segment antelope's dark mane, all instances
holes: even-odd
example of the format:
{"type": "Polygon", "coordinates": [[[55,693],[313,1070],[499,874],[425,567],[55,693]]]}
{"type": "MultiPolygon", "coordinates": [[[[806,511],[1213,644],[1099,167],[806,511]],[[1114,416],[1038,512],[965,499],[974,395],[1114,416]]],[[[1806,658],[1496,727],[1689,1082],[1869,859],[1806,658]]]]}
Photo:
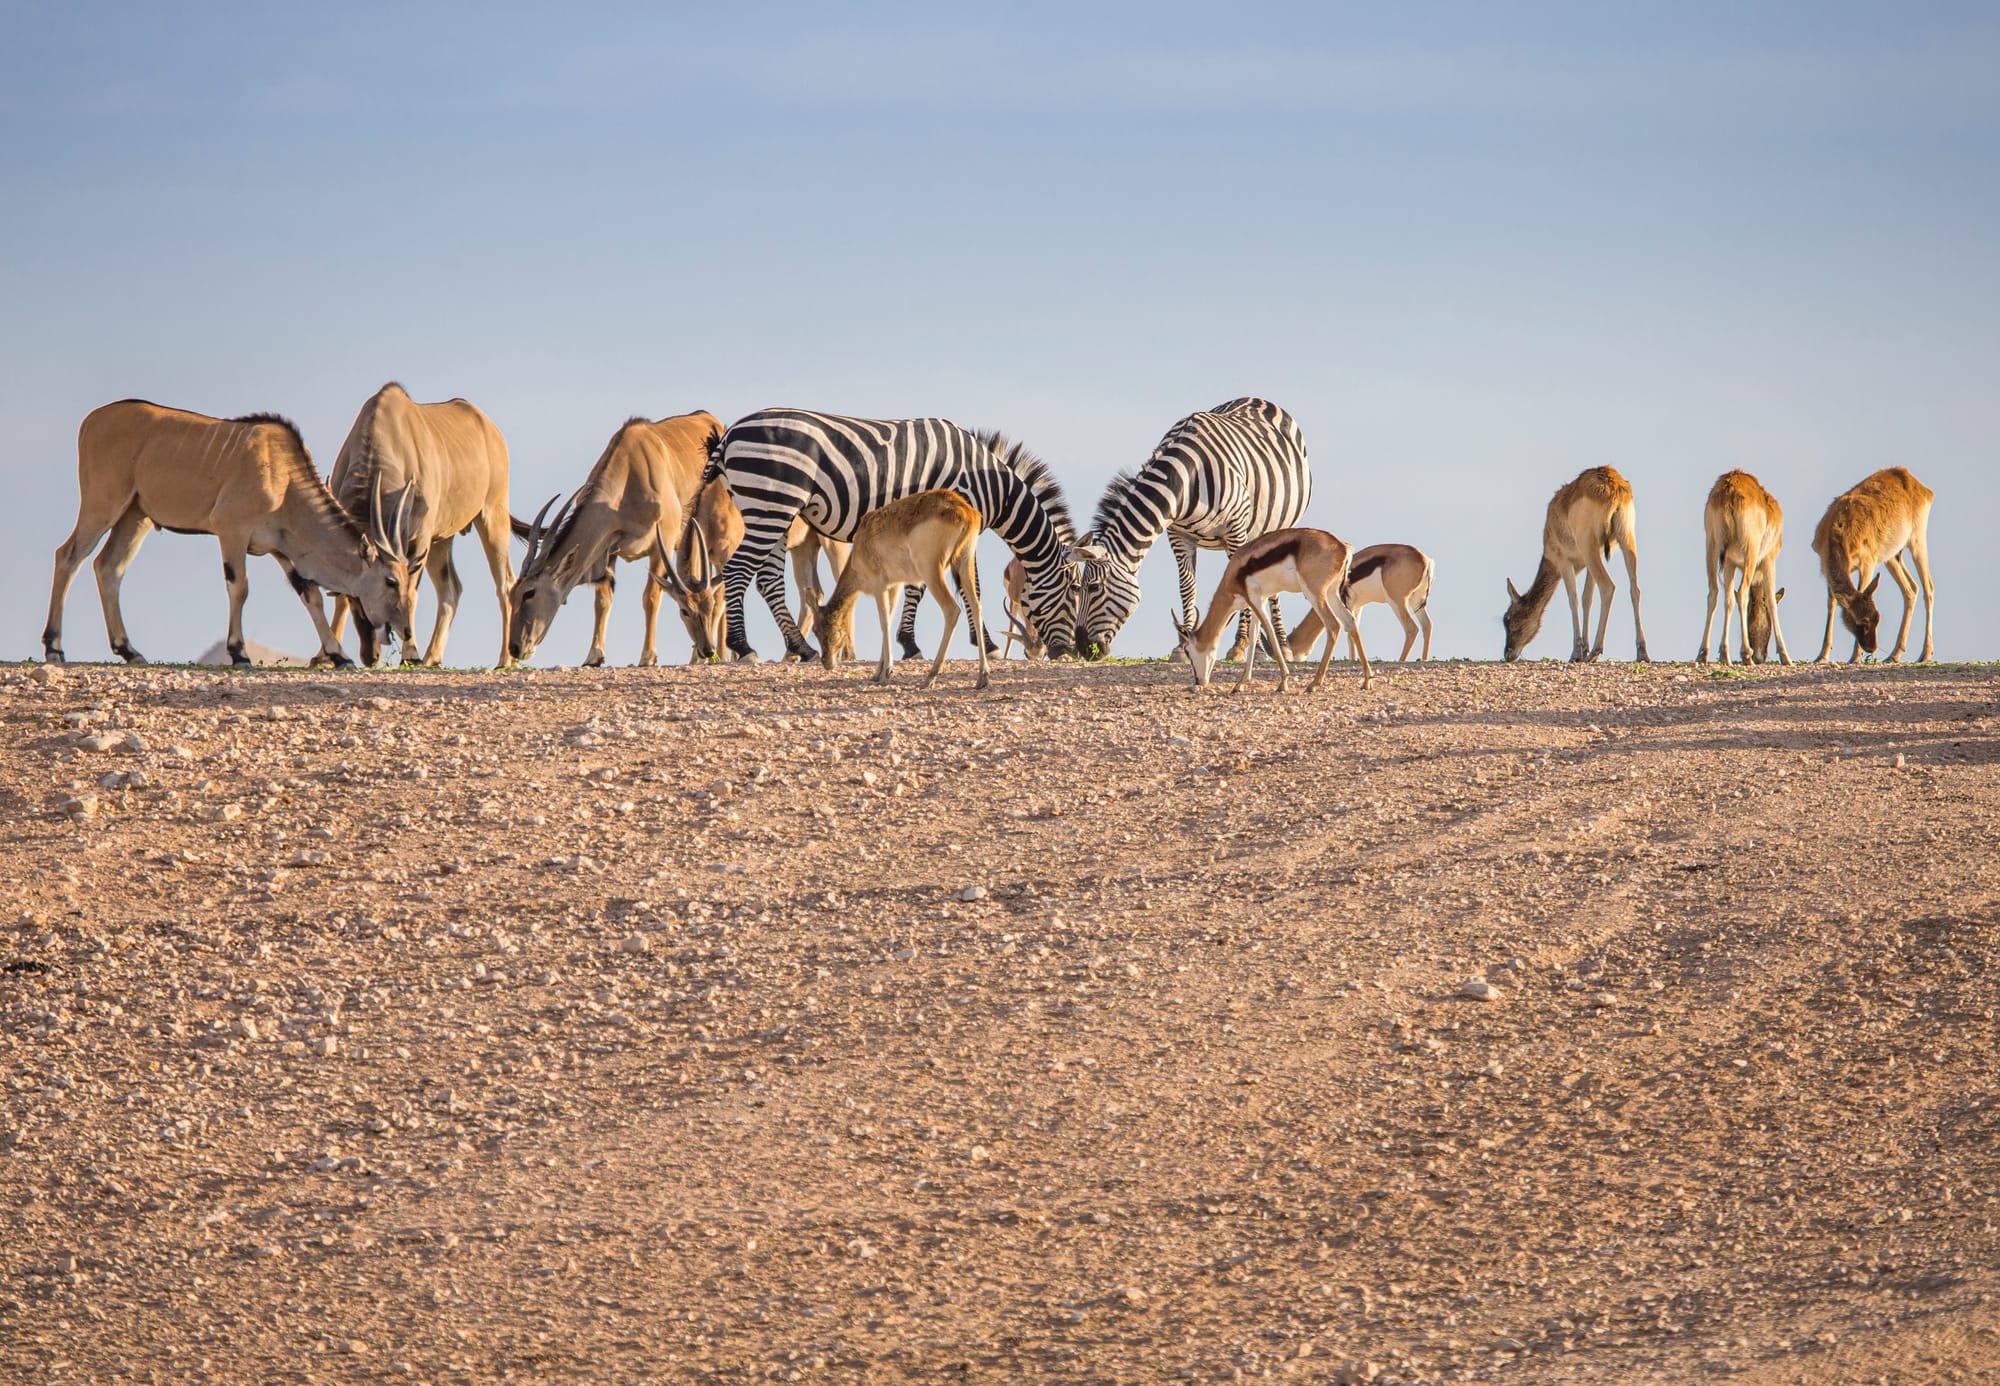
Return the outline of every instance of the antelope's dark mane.
{"type": "Polygon", "coordinates": [[[274,412],[260,411],[232,418],[227,422],[256,425],[276,425],[287,433],[293,446],[285,451],[285,462],[307,497],[314,512],[328,522],[339,526],[358,542],[366,538],[362,525],[334,497],[325,479],[317,472],[298,426],[289,418],[274,412]]]}

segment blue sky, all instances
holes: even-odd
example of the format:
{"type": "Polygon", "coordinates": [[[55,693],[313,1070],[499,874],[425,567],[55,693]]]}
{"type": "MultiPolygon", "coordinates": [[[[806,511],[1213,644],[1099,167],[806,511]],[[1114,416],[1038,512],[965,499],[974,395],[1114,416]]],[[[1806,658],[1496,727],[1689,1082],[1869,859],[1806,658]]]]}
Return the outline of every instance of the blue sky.
{"type": "MultiPolygon", "coordinates": [[[[481,404],[510,439],[518,514],[577,482],[625,416],[794,404],[867,415],[939,414],[1020,435],[1060,469],[1082,520],[1114,469],[1138,464],[1177,417],[1252,392],[1299,416],[1316,466],[1315,522],[1358,544],[1405,539],[1436,557],[1439,653],[1497,657],[1505,579],[1530,577],[1548,493],[1586,465],[1617,465],[1635,485],[1652,653],[1691,657],[1703,614],[1701,501],[1717,472],[1753,470],[1787,507],[1787,636],[1795,655],[1817,651],[1824,603],[1808,541],[1827,500],[1879,466],[1907,464],[1941,496],[1932,526],[1942,658],[2000,658],[1996,557],[1980,526],[2000,512],[2000,13],[1985,5],[1722,4],[735,6],[139,6],[17,3],[0,8],[0,476],[17,539],[0,556],[8,599],[0,657],[36,655],[53,551],[75,519],[74,428],[93,406],[132,394],[220,415],[272,408],[296,417],[324,470],[359,405],[384,379],[481,404]]],[[[188,658],[220,637],[227,609],[212,540],[154,534],[132,569],[124,606],[136,645],[155,658],[188,658]]],[[[269,560],[253,563],[248,633],[277,648],[310,649],[310,624],[269,560]]],[[[492,659],[499,631],[485,570],[467,538],[453,662],[492,659]]],[[[1172,565],[1163,545],[1142,571],[1147,597],[1118,652],[1166,648],[1172,565]]],[[[87,570],[66,609],[71,657],[103,658],[104,628],[87,570]]],[[[574,661],[588,642],[588,594],[565,610],[537,662],[574,661]]],[[[636,584],[613,616],[613,662],[637,655],[636,584]]],[[[1376,653],[1395,652],[1395,623],[1376,608],[1363,621],[1376,653]]],[[[1630,655],[1629,613],[1621,591],[1609,648],[1630,655]]],[[[1565,655],[1560,605],[1533,654],[1565,655]]],[[[759,646],[779,648],[754,601],[759,646]]]]}

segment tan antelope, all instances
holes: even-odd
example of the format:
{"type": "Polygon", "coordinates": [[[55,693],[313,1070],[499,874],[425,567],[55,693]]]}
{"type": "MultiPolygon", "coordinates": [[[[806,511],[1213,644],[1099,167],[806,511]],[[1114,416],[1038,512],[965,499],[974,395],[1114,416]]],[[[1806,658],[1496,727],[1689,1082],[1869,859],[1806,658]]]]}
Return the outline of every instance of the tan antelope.
{"type": "Polygon", "coordinates": [[[1025,609],[1026,568],[1019,558],[1009,560],[1003,574],[1004,596],[1003,609],[1008,627],[1000,657],[1007,659],[1017,638],[1021,644],[1025,658],[1038,659],[1045,657],[1046,645],[1037,632],[1032,616],[1025,609]]]}
{"type": "Polygon", "coordinates": [[[1572,663],[1602,657],[1610,605],[1616,589],[1605,562],[1614,543],[1623,551],[1634,612],[1637,662],[1649,661],[1640,613],[1640,590],[1636,573],[1636,542],[1633,493],[1625,479],[1611,467],[1590,468],[1557,491],[1547,507],[1543,543],[1543,557],[1529,589],[1523,594],[1508,580],[1510,604],[1505,616],[1504,659],[1514,662],[1537,634],[1558,580],[1565,586],[1570,602],[1573,631],[1572,663]],[[1592,596],[1602,601],[1594,644],[1586,644],[1592,596]],[[1575,577],[1580,570],[1587,574],[1580,607],[1575,577]]]}
{"type": "MultiPolygon", "coordinates": [[[[719,476],[705,484],[696,507],[694,521],[686,527],[677,550],[678,582],[671,565],[660,576],[660,583],[674,599],[692,645],[691,663],[715,658],[726,637],[727,606],[720,580],[721,569],[741,544],[744,534],[742,516],[719,476]]],[[[837,581],[851,545],[826,538],[795,517],[785,540],[801,602],[799,624],[802,634],[811,635],[814,613],[823,596],[818,566],[819,555],[825,553],[837,581]]],[[[609,607],[608,585],[602,585],[596,641],[601,646],[609,607]]]]}
{"type": "MultiPolygon", "coordinates": [[[[1286,528],[1255,537],[1233,552],[1203,620],[1191,628],[1174,615],[1180,650],[1188,661],[1199,687],[1208,687],[1224,631],[1239,611],[1248,610],[1257,618],[1279,667],[1279,692],[1289,691],[1290,677],[1284,644],[1271,615],[1278,594],[1303,592],[1326,628],[1344,630],[1361,663],[1364,690],[1372,680],[1372,670],[1346,597],[1351,553],[1346,543],[1322,529],[1286,528]]],[[[1240,694],[1250,683],[1260,641],[1252,639],[1246,643],[1242,674],[1233,691],[1240,694]]],[[[1330,639],[1308,691],[1317,691],[1325,676],[1336,641],[1330,639]]]]}
{"type": "Polygon", "coordinates": [[[680,581],[669,569],[701,490],[710,441],[722,434],[720,422],[704,411],[654,421],[633,417],[616,431],[583,484],[564,503],[552,522],[542,524],[554,499],[544,505],[527,531],[528,549],[512,593],[507,653],[516,660],[530,657],[575,586],[588,582],[596,586],[596,622],[585,666],[602,665],[616,560],[649,560],[649,578],[642,598],[645,620],[640,666],[657,663],[656,630],[660,595],[680,581]]]}
{"type": "Polygon", "coordinates": [[[1778,623],[1775,605],[1775,563],[1782,546],[1783,513],[1777,501],[1754,476],[1736,469],[1719,476],[1706,500],[1704,515],[1708,606],[1697,663],[1708,662],[1711,635],[1719,598],[1725,603],[1719,659],[1728,666],[1730,616],[1737,617],[1744,663],[1764,660],[1770,639],[1775,638],[1781,663],[1791,664],[1778,623]],[[1751,607],[1757,605],[1761,619],[1753,629],[1751,607]]]}
{"type": "Polygon", "coordinates": [[[1933,584],[1928,561],[1927,524],[1935,494],[1903,467],[1880,470],[1832,502],[1816,529],[1812,544],[1828,587],[1829,599],[1826,633],[1816,663],[1830,660],[1835,611],[1856,640],[1850,663],[1877,649],[1880,614],[1874,599],[1881,578],[1875,568],[1885,566],[1904,593],[1905,609],[1895,646],[1887,658],[1892,662],[1899,660],[1907,645],[1917,589],[1900,557],[1906,549],[1918,572],[1926,607],[1922,661],[1933,659],[1933,584]]]}
{"type": "Polygon", "coordinates": [[[852,650],[854,606],[864,593],[877,599],[882,629],[880,660],[875,682],[886,685],[891,679],[895,650],[892,616],[907,584],[924,584],[943,610],[944,624],[936,656],[923,687],[929,688],[940,674],[961,612],[946,578],[955,577],[970,613],[979,670],[976,688],[985,689],[990,681],[976,577],[976,542],[983,523],[978,510],[962,497],[948,490],[929,490],[894,500],[869,512],[857,522],[850,555],[831,596],[817,613],[823,663],[829,670],[837,667],[843,646],[852,650]]]}
{"type": "MultiPolygon", "coordinates": [[[[440,665],[462,588],[451,554],[455,536],[476,528],[496,588],[503,645],[498,663],[506,664],[505,639],[512,574],[509,555],[508,450],[499,430],[484,413],[463,399],[432,403],[415,403],[400,384],[390,381],[364,403],[341,448],[331,474],[330,489],[351,514],[360,514],[378,491],[389,506],[408,509],[404,556],[411,569],[429,573],[437,594],[437,619],[421,663],[432,668],[440,665]]],[[[362,664],[373,665],[379,656],[377,632],[363,621],[358,628],[362,664]]],[[[351,601],[336,595],[331,623],[336,642],[342,637],[351,601]]],[[[414,651],[406,647],[402,657],[411,663],[414,651]]]]}
{"type": "Polygon", "coordinates": [[[53,587],[43,641],[46,661],[60,664],[63,606],[75,571],[109,533],[94,565],[111,648],[128,663],[145,662],[129,642],[118,603],[121,581],[146,534],[155,526],[180,533],[211,534],[219,540],[229,601],[227,646],[234,664],[249,665],[242,628],[248,555],[274,555],[313,619],[324,659],[348,665],[312,591],[320,586],[353,598],[369,621],[410,638],[415,579],[403,558],[402,515],[385,520],[379,493],[369,498],[367,532],[338,504],[321,479],[294,424],[272,413],[222,419],[129,399],[101,407],[86,417],[78,433],[79,515],[71,536],[56,550],[53,587]]]}
{"type": "MultiPolygon", "coordinates": [[[[1372,545],[1355,553],[1349,566],[1347,604],[1356,617],[1368,604],[1386,604],[1396,616],[1406,636],[1398,662],[1406,662],[1421,630],[1423,660],[1429,661],[1433,626],[1426,606],[1433,577],[1433,561],[1425,552],[1406,544],[1372,545]]],[[[1290,634],[1290,658],[1302,661],[1308,658],[1326,626],[1317,611],[1308,612],[1290,634]]],[[[1337,631],[1333,638],[1337,647],[1340,637],[1337,631]]]]}

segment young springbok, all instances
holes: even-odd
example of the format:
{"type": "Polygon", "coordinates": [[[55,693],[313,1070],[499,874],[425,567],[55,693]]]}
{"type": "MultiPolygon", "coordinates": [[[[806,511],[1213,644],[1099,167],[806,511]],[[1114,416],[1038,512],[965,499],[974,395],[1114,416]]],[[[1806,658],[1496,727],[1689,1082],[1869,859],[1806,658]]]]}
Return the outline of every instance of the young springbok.
{"type": "MultiPolygon", "coordinates": [[[[1348,572],[1348,606],[1356,616],[1369,604],[1387,604],[1396,616],[1406,636],[1398,662],[1406,662],[1422,628],[1422,659],[1429,661],[1433,626],[1426,606],[1433,576],[1433,561],[1425,552],[1406,544],[1372,545],[1354,554],[1348,572]]],[[[1317,611],[1308,612],[1290,634],[1290,657],[1302,661],[1309,658],[1325,626],[1317,611]]],[[[1337,647],[1341,635],[1336,631],[1332,639],[1337,647]]]]}
{"type": "Polygon", "coordinates": [[[1857,640],[1849,663],[1877,650],[1880,613],[1873,599],[1881,578],[1878,572],[1863,586],[1856,585],[1883,564],[1903,591],[1905,607],[1897,641],[1887,660],[1898,661],[1906,648],[1917,589],[1900,558],[1906,549],[1917,568],[1926,608],[1922,661],[1933,658],[1933,586],[1927,552],[1927,524],[1935,494],[1904,468],[1895,467],[1878,471],[1833,501],[1818,524],[1812,543],[1828,587],[1829,601],[1826,631],[1817,663],[1830,660],[1835,611],[1857,640]]]}
{"type": "Polygon", "coordinates": [[[1026,580],[1026,566],[1016,557],[1009,562],[1003,574],[1005,592],[1003,608],[1008,627],[1001,655],[1003,660],[1009,657],[1013,645],[1017,640],[1021,643],[1025,658],[1040,659],[1046,655],[1046,643],[1038,636],[1032,616],[1026,613],[1024,597],[1026,580]]]}
{"type": "Polygon", "coordinates": [[[56,551],[52,592],[43,640],[45,661],[61,664],[64,601],[77,568],[109,534],[94,564],[112,652],[131,664],[145,661],[128,639],[119,602],[122,579],[144,538],[155,526],[180,533],[215,535],[221,546],[229,606],[227,647],[235,665],[248,665],[241,610],[248,592],[246,556],[269,553],[277,559],[314,622],[324,661],[348,665],[314,590],[336,591],[358,603],[365,619],[410,641],[416,579],[406,559],[409,497],[390,519],[385,515],[379,488],[369,496],[365,530],[335,499],[318,474],[294,424],[268,413],[223,420],[133,399],[102,406],[85,418],[78,435],[79,514],[72,534],[56,551]]]}
{"type": "Polygon", "coordinates": [[[1605,562],[1614,544],[1623,550],[1634,612],[1637,662],[1649,661],[1640,613],[1633,493],[1625,479],[1611,467],[1590,468],[1554,493],[1546,512],[1542,560],[1528,591],[1523,593],[1508,579],[1510,605],[1503,619],[1505,631],[1504,659],[1514,662],[1536,635],[1558,580],[1564,585],[1570,602],[1573,631],[1572,663],[1602,657],[1610,605],[1616,589],[1605,562]],[[1590,607],[1595,595],[1602,600],[1594,645],[1587,642],[1590,607]],[[1580,607],[1575,579],[1579,570],[1587,574],[1580,607]]]}
{"type": "MultiPolygon", "coordinates": [[[[925,584],[945,613],[937,654],[924,686],[929,688],[940,674],[961,610],[952,597],[947,577],[954,577],[969,610],[974,631],[982,631],[976,571],[976,542],[983,522],[979,511],[953,491],[931,490],[895,500],[868,513],[857,524],[850,554],[831,597],[816,613],[824,667],[836,669],[843,648],[852,649],[853,608],[864,593],[876,597],[882,626],[882,645],[876,683],[890,682],[895,652],[892,616],[906,584],[925,584]]],[[[977,688],[987,688],[991,677],[983,640],[973,639],[979,665],[977,688]]]]}
{"type": "Polygon", "coordinates": [[[1707,498],[1704,515],[1708,607],[1697,663],[1708,662],[1712,630],[1719,598],[1725,602],[1719,659],[1728,666],[1730,616],[1736,616],[1742,643],[1742,663],[1763,662],[1770,638],[1775,638],[1781,663],[1791,664],[1775,610],[1775,563],[1782,546],[1782,511],[1777,501],[1754,476],[1737,469],[1719,476],[1707,498]],[[1760,607],[1757,638],[1753,639],[1751,604],[1760,607]]]}
{"type": "MultiPolygon", "coordinates": [[[[1191,628],[1174,616],[1180,646],[1201,688],[1209,684],[1224,630],[1240,610],[1254,613],[1269,641],[1279,668],[1279,692],[1289,691],[1290,675],[1283,642],[1269,614],[1279,593],[1300,592],[1307,597],[1326,629],[1344,630],[1361,662],[1364,689],[1372,682],[1372,670],[1347,600],[1350,551],[1345,543],[1326,531],[1309,528],[1279,529],[1254,538],[1233,552],[1203,620],[1191,628]]],[[[1246,645],[1242,675],[1234,691],[1240,693],[1251,681],[1259,641],[1252,639],[1246,645]]],[[[1316,691],[1324,679],[1336,641],[1330,639],[1308,691],[1316,691]]]]}

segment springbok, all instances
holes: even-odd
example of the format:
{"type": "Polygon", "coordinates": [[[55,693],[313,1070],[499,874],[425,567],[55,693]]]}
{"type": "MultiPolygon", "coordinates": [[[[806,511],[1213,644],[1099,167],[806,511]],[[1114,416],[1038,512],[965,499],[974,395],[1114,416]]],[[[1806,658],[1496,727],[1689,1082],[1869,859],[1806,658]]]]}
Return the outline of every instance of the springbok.
{"type": "MultiPolygon", "coordinates": [[[[1289,691],[1290,678],[1284,645],[1271,615],[1275,597],[1286,592],[1303,592],[1327,630],[1337,626],[1346,633],[1361,663],[1364,690],[1372,682],[1372,670],[1346,597],[1351,549],[1327,531],[1309,528],[1286,528],[1260,535],[1234,550],[1204,618],[1192,628],[1174,616],[1180,651],[1186,656],[1199,687],[1208,687],[1225,627],[1238,612],[1247,609],[1258,619],[1279,667],[1279,692],[1289,691]]],[[[1250,684],[1259,642],[1253,639],[1246,643],[1242,675],[1233,691],[1239,693],[1250,684]]],[[[1336,641],[1330,639],[1308,691],[1317,691],[1325,676],[1336,641]]]]}
{"type": "Polygon", "coordinates": [[[1597,467],[1586,470],[1556,492],[1548,505],[1544,529],[1543,556],[1530,588],[1523,594],[1508,580],[1510,604],[1504,618],[1505,636],[1504,659],[1514,662],[1539,631],[1544,614],[1559,579],[1569,596],[1573,629],[1572,663],[1602,657],[1610,604],[1616,589],[1605,562],[1614,543],[1622,549],[1631,589],[1638,663],[1649,661],[1640,613],[1633,492],[1623,477],[1611,467],[1597,467]],[[1594,645],[1586,645],[1590,608],[1594,593],[1602,602],[1594,645]],[[1579,571],[1587,572],[1580,608],[1575,579],[1579,571]]]}
{"type": "MultiPolygon", "coordinates": [[[[1406,662],[1422,628],[1422,660],[1429,661],[1433,629],[1427,606],[1433,576],[1433,561],[1425,552],[1406,544],[1372,545],[1355,553],[1349,566],[1347,600],[1350,610],[1357,616],[1366,605],[1387,604],[1400,622],[1406,637],[1398,662],[1406,662]]],[[[1290,658],[1302,661],[1308,658],[1326,626],[1317,611],[1310,611],[1301,620],[1290,635],[1290,658]]],[[[1337,631],[1333,638],[1336,648],[1340,637],[1337,631]]]]}
{"type": "MultiPolygon", "coordinates": [[[[432,403],[415,403],[400,384],[390,381],[363,404],[339,452],[330,477],[330,490],[350,514],[360,514],[378,492],[410,518],[402,535],[404,558],[413,571],[429,573],[437,592],[437,619],[421,662],[428,667],[439,666],[462,589],[451,555],[455,536],[476,528],[499,599],[503,646],[499,662],[504,665],[509,592],[512,582],[509,553],[508,454],[503,435],[484,413],[463,399],[432,403]]],[[[372,666],[380,655],[377,631],[363,621],[358,628],[361,663],[372,666]]],[[[337,644],[343,635],[351,600],[336,594],[330,625],[337,644]]],[[[411,663],[413,651],[406,646],[402,658],[411,663]]]]}
{"type": "Polygon", "coordinates": [[[656,631],[660,594],[674,585],[667,572],[675,552],[659,542],[662,535],[678,546],[701,491],[710,442],[722,433],[720,422],[704,411],[654,421],[633,417],[616,431],[583,484],[563,504],[552,523],[542,524],[554,499],[544,505],[527,530],[528,549],[512,592],[508,652],[513,660],[530,658],[575,586],[588,582],[596,586],[596,622],[585,666],[602,665],[616,560],[649,559],[649,577],[642,600],[645,617],[640,666],[657,663],[656,631]]]}
{"type": "Polygon", "coordinates": [[[321,479],[294,424],[272,413],[221,419],[129,399],[101,407],[86,417],[78,433],[79,515],[71,536],[56,550],[53,587],[43,640],[45,661],[60,664],[63,606],[76,570],[106,535],[110,537],[94,563],[111,649],[129,664],[145,662],[128,640],[118,601],[122,578],[151,528],[215,535],[221,545],[229,605],[227,648],[235,665],[249,665],[242,628],[242,608],[248,590],[246,556],[272,554],[313,618],[323,657],[340,666],[352,663],[341,651],[312,588],[325,587],[356,600],[367,620],[410,638],[415,580],[403,558],[402,513],[385,523],[379,492],[370,498],[367,533],[338,504],[321,479]]]}
{"type": "Polygon", "coordinates": [[[1817,663],[1830,659],[1835,611],[1857,640],[1849,663],[1877,649],[1880,614],[1874,599],[1881,575],[1856,586],[1880,565],[1886,566],[1905,596],[1905,608],[1897,641],[1887,660],[1898,661],[1906,648],[1917,590],[1900,557],[1907,550],[1916,567],[1926,606],[1922,661],[1933,659],[1933,585],[1927,553],[1927,524],[1935,494],[1901,466],[1878,471],[1832,502],[1816,529],[1812,543],[1829,591],[1827,626],[1817,663]]]}
{"type": "Polygon", "coordinates": [[[1003,573],[1004,598],[1003,609],[1007,622],[1007,631],[1000,657],[1004,660],[1009,657],[1013,645],[1017,640],[1021,643],[1025,658],[1040,659],[1046,656],[1046,645],[1037,632],[1032,616],[1026,613],[1024,597],[1026,581],[1026,566],[1017,558],[1010,560],[1003,573]]]}
{"type": "Polygon", "coordinates": [[[1708,607],[1697,663],[1707,663],[1718,598],[1725,602],[1719,659],[1728,666],[1730,616],[1736,616],[1742,643],[1742,663],[1763,662],[1770,638],[1775,638],[1781,663],[1791,664],[1775,611],[1775,563],[1782,546],[1782,511],[1776,499],[1754,476],[1737,469],[1719,476],[1707,498],[1704,514],[1708,607]],[[1760,608],[1761,621],[1753,634],[1751,612],[1753,602],[1760,608]]]}
{"type": "Polygon", "coordinates": [[[969,609],[979,670],[977,689],[990,686],[988,654],[977,634],[983,632],[976,578],[976,543],[983,521],[977,509],[955,492],[937,489],[893,500],[865,514],[855,527],[852,550],[831,596],[817,613],[823,663],[827,669],[837,668],[843,645],[851,650],[854,606],[864,593],[876,598],[883,632],[876,683],[889,683],[896,651],[892,618],[906,584],[926,584],[945,614],[936,657],[923,686],[929,688],[940,675],[960,613],[946,578],[954,577],[969,609]]]}

